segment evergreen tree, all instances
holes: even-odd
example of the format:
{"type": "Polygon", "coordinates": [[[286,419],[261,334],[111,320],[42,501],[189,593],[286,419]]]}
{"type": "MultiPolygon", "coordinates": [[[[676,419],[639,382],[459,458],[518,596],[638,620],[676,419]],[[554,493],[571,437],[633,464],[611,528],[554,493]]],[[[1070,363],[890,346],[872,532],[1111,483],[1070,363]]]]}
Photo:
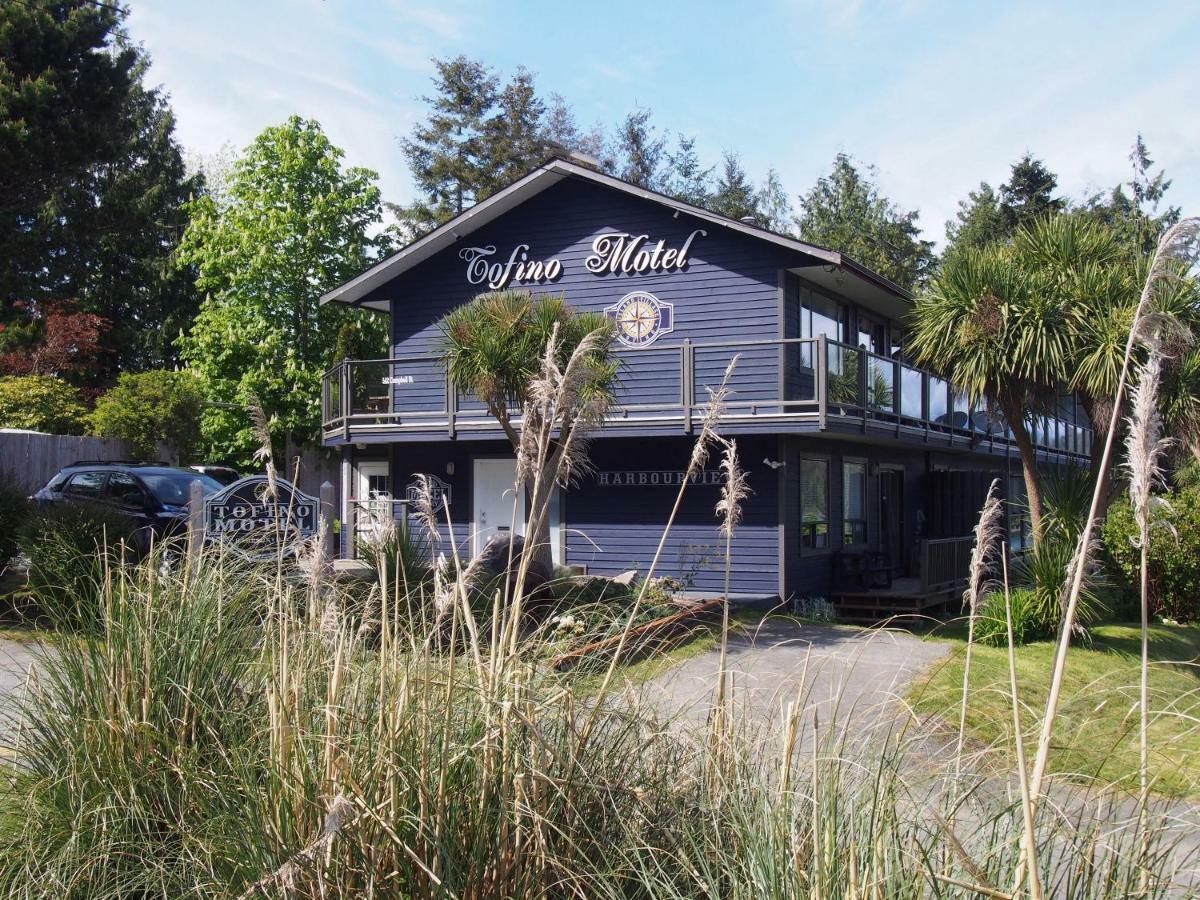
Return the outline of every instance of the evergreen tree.
{"type": "Polygon", "coordinates": [[[1054,197],[1054,193],[1057,188],[1057,176],[1048,170],[1041,161],[1027,153],[1012,167],[1009,180],[999,189],[999,211],[1008,236],[1012,235],[1021,226],[1060,212],[1067,206],[1063,199],[1054,197]]]}
{"type": "Polygon", "coordinates": [[[1117,185],[1106,194],[1095,194],[1084,201],[1083,207],[1094,217],[1120,234],[1123,240],[1137,247],[1143,252],[1152,252],[1161,233],[1180,219],[1181,211],[1179,207],[1170,205],[1160,208],[1172,183],[1161,168],[1154,172],[1154,163],[1143,137],[1139,132],[1129,158],[1133,170],[1130,180],[1117,185]]]}
{"type": "Polygon", "coordinates": [[[706,206],[710,199],[713,167],[702,167],[695,146],[695,138],[678,134],[675,152],[666,152],[667,170],[663,180],[663,192],[679,200],[701,207],[706,206]]]}
{"type": "Polygon", "coordinates": [[[734,219],[741,219],[749,216],[759,220],[761,216],[757,193],[741,165],[739,157],[734,153],[726,151],[723,155],[722,170],[717,180],[714,192],[708,205],[712,211],[734,219]]]}
{"type": "Polygon", "coordinates": [[[0,5],[0,245],[6,264],[0,271],[4,323],[16,327],[42,307],[70,300],[80,311],[105,317],[114,327],[105,337],[110,352],[88,375],[92,385],[106,381],[114,368],[133,369],[174,364],[173,338],[194,314],[199,302],[189,274],[176,269],[171,259],[186,221],[183,204],[203,187],[200,180],[187,175],[174,134],[174,119],[163,94],[142,84],[149,62],[122,32],[116,8],[80,2],[32,2],[0,5]]]}
{"type": "Polygon", "coordinates": [[[519,68],[498,96],[498,110],[490,119],[484,156],[490,169],[490,180],[480,193],[490,194],[523,176],[543,161],[548,152],[547,135],[545,124],[546,106],[537,96],[533,74],[523,67],[519,68]]]}
{"type": "Polygon", "coordinates": [[[981,182],[978,190],[970,192],[967,200],[959,201],[955,219],[946,224],[947,248],[945,258],[967,247],[979,248],[994,242],[1005,240],[1011,236],[1000,208],[1000,198],[994,189],[986,182],[981,182]]]}
{"type": "Polygon", "coordinates": [[[393,210],[415,237],[452,218],[487,195],[496,183],[491,169],[496,157],[489,149],[489,141],[495,139],[497,130],[492,120],[498,100],[498,81],[496,75],[482,63],[461,55],[451,60],[435,60],[434,96],[423,98],[431,108],[427,119],[415,125],[409,138],[401,140],[401,147],[420,196],[407,208],[393,210]]]}
{"type": "Polygon", "coordinates": [[[773,167],[768,169],[767,175],[757,194],[757,204],[761,224],[768,229],[782,233],[790,232],[794,218],[794,214],[789,196],[784,188],[778,171],[773,167]]]}
{"type": "Polygon", "coordinates": [[[906,289],[913,290],[922,285],[931,273],[935,260],[931,241],[921,240],[916,211],[901,210],[880,193],[873,181],[876,169],[867,166],[864,176],[847,154],[838,153],[830,175],[821,177],[810,191],[800,197],[801,214],[796,221],[803,240],[844,253],[906,289]]]}
{"type": "Polygon", "coordinates": [[[656,129],[650,124],[651,110],[640,109],[627,115],[618,130],[616,142],[619,156],[618,177],[637,186],[649,189],[657,189],[660,185],[660,165],[663,159],[667,138],[656,134],[656,129]]]}

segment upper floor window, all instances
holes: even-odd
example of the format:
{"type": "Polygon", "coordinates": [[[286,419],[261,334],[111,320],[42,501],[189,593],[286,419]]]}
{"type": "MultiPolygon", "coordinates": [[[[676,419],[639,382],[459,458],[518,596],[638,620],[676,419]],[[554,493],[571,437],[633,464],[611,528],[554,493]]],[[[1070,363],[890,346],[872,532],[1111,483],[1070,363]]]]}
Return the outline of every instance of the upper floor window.
{"type": "Polygon", "coordinates": [[[845,307],[837,301],[802,286],[799,291],[800,337],[810,339],[823,334],[830,340],[844,342],[846,337],[847,315],[845,307]]]}

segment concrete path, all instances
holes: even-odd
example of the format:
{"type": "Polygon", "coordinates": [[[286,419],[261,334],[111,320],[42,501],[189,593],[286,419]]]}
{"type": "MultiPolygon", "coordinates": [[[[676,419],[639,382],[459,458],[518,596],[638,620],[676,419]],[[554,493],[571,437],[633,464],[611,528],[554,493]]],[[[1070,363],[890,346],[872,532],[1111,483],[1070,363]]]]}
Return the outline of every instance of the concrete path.
{"type": "Polygon", "coordinates": [[[7,754],[11,751],[15,735],[17,706],[25,690],[30,669],[37,664],[37,651],[34,645],[6,639],[0,639],[0,754],[7,754]]]}
{"type": "MultiPolygon", "coordinates": [[[[856,738],[877,731],[876,726],[890,728],[905,717],[901,698],[913,678],[950,651],[947,645],[923,641],[903,632],[858,629],[806,624],[783,618],[771,618],[730,637],[729,668],[739,717],[766,742],[779,733],[790,707],[802,710],[800,720],[810,734],[815,720],[822,729],[834,722],[840,732],[853,723],[856,738]]],[[[660,714],[682,723],[703,722],[710,710],[719,667],[720,651],[714,650],[688,660],[649,684],[643,698],[660,714]]]]}

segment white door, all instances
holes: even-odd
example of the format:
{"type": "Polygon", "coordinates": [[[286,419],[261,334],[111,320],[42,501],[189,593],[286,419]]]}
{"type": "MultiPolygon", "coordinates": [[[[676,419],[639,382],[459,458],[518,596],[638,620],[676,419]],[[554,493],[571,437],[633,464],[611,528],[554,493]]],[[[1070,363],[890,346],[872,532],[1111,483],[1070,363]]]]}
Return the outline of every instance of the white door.
{"type": "Polygon", "coordinates": [[[392,500],[393,496],[389,461],[360,461],[355,464],[355,481],[352,501],[353,505],[356,545],[361,541],[373,539],[392,519],[392,500]]]}
{"type": "Polygon", "coordinates": [[[511,458],[490,459],[481,458],[473,460],[473,495],[472,552],[477,555],[489,538],[498,532],[507,532],[515,528],[517,534],[524,534],[524,503],[519,504],[514,511],[516,460],[511,458]]]}

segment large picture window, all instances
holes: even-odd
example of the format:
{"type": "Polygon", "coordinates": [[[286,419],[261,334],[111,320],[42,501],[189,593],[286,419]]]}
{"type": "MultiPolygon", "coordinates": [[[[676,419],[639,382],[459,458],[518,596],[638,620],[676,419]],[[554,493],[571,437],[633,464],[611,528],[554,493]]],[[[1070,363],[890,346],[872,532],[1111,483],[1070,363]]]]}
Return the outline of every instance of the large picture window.
{"type": "Polygon", "coordinates": [[[807,550],[820,550],[827,549],[829,545],[829,490],[828,485],[829,465],[827,461],[816,459],[800,459],[800,492],[801,548],[807,550]]]}
{"type": "Polygon", "coordinates": [[[867,471],[865,462],[852,462],[848,461],[843,463],[842,493],[843,497],[843,545],[864,545],[867,540],[867,471]]]}

